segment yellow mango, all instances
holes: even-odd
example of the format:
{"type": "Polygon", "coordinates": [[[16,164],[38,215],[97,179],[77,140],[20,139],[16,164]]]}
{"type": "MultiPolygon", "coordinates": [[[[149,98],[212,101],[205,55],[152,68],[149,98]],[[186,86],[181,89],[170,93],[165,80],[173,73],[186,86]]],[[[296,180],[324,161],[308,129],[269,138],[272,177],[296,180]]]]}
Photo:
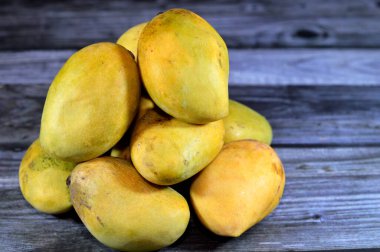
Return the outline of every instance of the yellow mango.
{"type": "Polygon", "coordinates": [[[144,116],[147,111],[154,108],[155,106],[155,105],[151,99],[147,97],[143,97],[143,95],[140,100],[140,103],[137,115],[137,119],[139,119],[143,116],[144,116]]]}
{"type": "Polygon", "coordinates": [[[164,111],[174,117],[190,123],[203,124],[222,119],[228,115],[228,87],[229,65],[228,52],[225,42],[209,23],[193,12],[183,9],[172,9],[154,17],[145,27],[142,32],[138,44],[138,61],[143,81],[148,92],[154,103],[164,111]]]}
{"type": "Polygon", "coordinates": [[[276,208],[282,196],[285,183],[285,174],[281,161],[273,149],[266,144],[252,140],[242,140],[229,143],[225,145],[220,153],[195,179],[190,188],[190,196],[192,204],[199,219],[206,227],[217,235],[226,236],[237,237],[254,225],[260,221],[276,208]]]}
{"type": "Polygon", "coordinates": [[[120,158],[127,160],[131,160],[130,151],[130,146],[128,145],[126,146],[116,146],[112,148],[110,155],[111,157],[115,157],[120,158]]]}
{"type": "Polygon", "coordinates": [[[73,54],[58,73],[49,89],[42,115],[40,137],[41,145],[46,152],[58,158],[69,161],[80,162],[94,158],[104,153],[117,143],[126,131],[136,113],[140,95],[140,81],[137,66],[130,53],[121,46],[111,43],[104,42],[88,46],[73,54]]]}
{"type": "Polygon", "coordinates": [[[122,46],[131,52],[132,52],[136,59],[137,59],[137,47],[139,38],[141,33],[145,26],[146,26],[147,22],[136,25],[129,29],[120,36],[116,43],[122,46]]]}
{"type": "Polygon", "coordinates": [[[190,215],[188,204],[184,198],[174,190],[168,187],[155,186],[142,178],[129,161],[111,157],[100,157],[77,165],[70,178],[70,192],[73,205],[80,218],[93,236],[104,244],[114,249],[125,251],[148,251],[160,249],[173,243],[183,234],[188,224],[190,215]]]}
{"type": "Polygon", "coordinates": [[[131,134],[134,127],[135,122],[135,120],[119,142],[113,147],[112,148],[110,154],[111,157],[116,157],[124,159],[131,161],[130,154],[130,144],[131,134]]]}
{"type": "MultiPolygon", "coordinates": [[[[131,160],[130,151],[130,131],[126,133],[126,134],[119,142],[118,144],[117,144],[112,148],[110,156],[115,157],[123,158],[124,159],[131,160]]],[[[147,111],[154,108],[155,106],[151,99],[147,97],[141,95],[140,102],[138,109],[138,112],[136,118],[136,120],[140,119],[147,111]]]]}
{"type": "Polygon", "coordinates": [[[229,115],[225,118],[223,120],[225,128],[225,136],[224,140],[226,144],[227,143],[238,140],[251,139],[259,141],[267,144],[271,144],[272,138],[272,130],[271,126],[264,116],[260,114],[252,109],[236,101],[230,100],[229,103],[229,115]]]}
{"type": "Polygon", "coordinates": [[[72,207],[68,188],[66,185],[66,180],[75,166],[75,163],[62,161],[46,154],[41,147],[38,138],[27,150],[21,162],[19,170],[19,183],[21,191],[25,199],[36,209],[42,212],[52,214],[59,214],[67,211],[72,207]]]}
{"type": "Polygon", "coordinates": [[[154,110],[150,110],[139,120],[132,134],[131,145],[131,157],[134,165],[141,175],[150,182],[161,185],[170,185],[175,184],[187,179],[197,173],[213,160],[219,152],[223,146],[224,128],[222,120],[202,125],[191,124],[181,121],[163,113],[154,110]]]}

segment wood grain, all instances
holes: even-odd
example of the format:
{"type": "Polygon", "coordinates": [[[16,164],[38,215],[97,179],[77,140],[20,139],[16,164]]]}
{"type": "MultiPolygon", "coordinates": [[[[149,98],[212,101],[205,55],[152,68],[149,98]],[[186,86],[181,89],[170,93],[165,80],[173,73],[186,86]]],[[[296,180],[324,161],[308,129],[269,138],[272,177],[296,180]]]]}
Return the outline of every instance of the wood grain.
{"type": "MultiPolygon", "coordinates": [[[[114,0],[107,1],[93,0],[44,1],[40,0],[2,0],[0,4],[0,239],[0,251],[114,251],[99,243],[86,229],[74,211],[56,216],[39,213],[24,200],[18,187],[18,167],[26,149],[38,136],[42,109],[49,84],[64,63],[76,50],[92,43],[103,41],[114,41],[127,29],[135,24],[149,20],[159,12],[178,7],[187,8],[199,14],[212,24],[222,36],[229,47],[230,63],[230,97],[247,105],[267,117],[273,127],[274,135],[273,145],[284,163],[287,179],[284,196],[278,208],[267,218],[240,237],[235,239],[217,237],[201,226],[193,211],[188,229],[178,242],[162,251],[290,251],[352,249],[377,251],[380,247],[380,8],[380,0],[322,0],[318,1],[298,0],[224,0],[220,1],[114,0]]],[[[187,198],[190,180],[174,187],[187,198]]]]}
{"type": "MultiPolygon", "coordinates": [[[[380,85],[380,49],[289,49],[285,50],[277,49],[268,49],[246,50],[230,49],[229,53],[230,59],[230,85],[278,86],[293,85],[316,85],[320,86],[339,85],[345,86],[352,85],[380,85]]],[[[18,52],[0,52],[0,84],[49,84],[67,59],[76,51],[72,50],[33,50],[18,52]]]]}
{"type": "MultiPolygon", "coordinates": [[[[354,248],[372,248],[380,246],[380,147],[354,147],[332,148],[322,147],[320,148],[275,148],[285,164],[287,179],[284,196],[279,207],[266,219],[239,238],[234,239],[220,238],[211,234],[202,227],[193,213],[190,225],[184,236],[177,243],[163,251],[243,251],[304,250],[354,248]]],[[[0,191],[2,196],[0,200],[0,241],[0,251],[27,251],[34,250],[53,251],[58,249],[62,251],[110,251],[94,239],[84,227],[74,212],[60,216],[53,216],[39,213],[30,206],[22,197],[19,190],[17,176],[18,166],[24,151],[0,151],[0,169],[2,176],[0,182],[0,191]]],[[[187,185],[183,185],[183,190],[187,190],[187,185]]]]}
{"type": "Polygon", "coordinates": [[[309,1],[305,0],[265,1],[228,0],[215,2],[210,0],[194,2],[189,0],[174,2],[163,0],[152,1],[116,0],[108,1],[72,0],[68,1],[16,0],[5,0],[0,6],[0,49],[15,50],[36,49],[79,48],[92,43],[103,41],[114,41],[127,29],[135,24],[149,20],[159,12],[176,7],[189,8],[202,16],[216,28],[231,48],[283,47],[380,47],[380,5],[378,0],[347,0],[343,1],[335,0],[309,1]]]}
{"type": "MultiPolygon", "coordinates": [[[[229,88],[231,97],[253,108],[265,116],[272,124],[274,135],[273,145],[279,146],[380,146],[380,101],[379,97],[380,87],[348,87],[332,86],[328,87],[320,86],[313,87],[309,86],[279,87],[261,87],[233,86],[229,88]]],[[[26,148],[38,135],[41,115],[48,85],[0,85],[0,137],[0,149],[11,149],[26,148]]]]}
{"type": "MultiPolygon", "coordinates": [[[[181,239],[165,251],[239,251],[246,250],[255,251],[372,248],[379,247],[380,213],[380,138],[380,101],[377,95],[380,91],[380,87],[372,86],[357,87],[353,86],[300,86],[288,87],[232,86],[230,90],[231,97],[245,103],[267,116],[272,123],[275,134],[274,142],[278,153],[285,165],[287,180],[284,197],[279,207],[267,218],[239,238],[231,239],[216,237],[203,228],[193,213],[189,228],[181,239]]],[[[26,148],[38,135],[40,115],[48,86],[44,85],[0,85],[0,136],[0,229],[0,251],[29,251],[33,250],[54,251],[111,251],[94,239],[81,223],[74,211],[60,216],[54,216],[38,213],[23,199],[18,187],[18,166],[26,148]]],[[[176,188],[187,196],[188,183],[176,188]]]]}

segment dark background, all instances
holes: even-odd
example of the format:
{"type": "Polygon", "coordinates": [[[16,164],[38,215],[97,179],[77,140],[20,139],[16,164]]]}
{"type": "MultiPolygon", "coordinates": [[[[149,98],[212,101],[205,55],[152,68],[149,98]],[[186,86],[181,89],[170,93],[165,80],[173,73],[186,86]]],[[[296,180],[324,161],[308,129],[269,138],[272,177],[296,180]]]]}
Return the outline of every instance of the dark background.
{"type": "Polygon", "coordinates": [[[38,213],[23,198],[18,187],[18,166],[26,149],[38,135],[41,112],[48,87],[58,70],[73,52],[89,44],[102,41],[115,41],[126,30],[135,24],[147,21],[159,12],[175,7],[187,8],[199,14],[213,25],[226,41],[230,56],[230,96],[260,112],[272,123],[274,134],[273,146],[283,161],[287,177],[284,196],[278,208],[263,221],[237,239],[225,239],[214,236],[201,227],[194,215],[184,236],[167,250],[178,251],[198,251],[203,250],[236,251],[312,250],[374,248],[380,248],[380,0],[280,1],[162,1],[84,1],[0,0],[0,251],[105,251],[109,250],[93,238],[83,226],[73,211],[60,217],[38,213]]]}

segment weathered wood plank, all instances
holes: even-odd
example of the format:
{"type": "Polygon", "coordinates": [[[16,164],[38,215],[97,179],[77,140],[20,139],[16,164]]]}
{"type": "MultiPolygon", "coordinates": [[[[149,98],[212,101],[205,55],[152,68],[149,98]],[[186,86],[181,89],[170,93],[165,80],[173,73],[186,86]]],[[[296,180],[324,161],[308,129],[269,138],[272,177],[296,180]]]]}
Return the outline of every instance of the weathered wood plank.
{"type": "Polygon", "coordinates": [[[233,84],[248,84],[268,86],[269,85],[380,85],[380,80],[379,70],[380,66],[380,50],[360,50],[354,49],[348,50],[320,49],[296,49],[278,50],[230,50],[230,62],[231,66],[230,75],[230,82],[233,84]]]}
{"type": "MultiPolygon", "coordinates": [[[[302,250],[356,248],[371,248],[380,247],[380,147],[325,148],[276,148],[284,163],[287,177],[287,181],[284,196],[279,207],[266,219],[241,237],[236,239],[219,238],[206,231],[197,220],[193,212],[190,225],[184,236],[166,251],[204,251],[208,250],[223,251],[246,251],[302,250]]],[[[74,212],[60,216],[54,216],[38,213],[26,203],[19,192],[17,176],[18,165],[23,154],[22,151],[0,151],[0,171],[2,175],[0,182],[0,241],[0,251],[58,250],[65,251],[110,251],[95,240],[83,226],[74,212]]]]}
{"type": "Polygon", "coordinates": [[[230,87],[230,98],[238,100],[260,112],[268,118],[273,127],[274,133],[274,144],[277,145],[352,145],[378,145],[380,142],[378,138],[380,127],[379,121],[380,115],[379,97],[380,91],[379,87],[343,87],[339,86],[321,87],[293,87],[230,87]]]}
{"type": "Polygon", "coordinates": [[[106,1],[74,0],[62,2],[58,1],[38,1],[19,0],[15,1],[2,1],[0,12],[0,49],[77,48],[99,41],[115,41],[120,34],[133,25],[150,19],[159,12],[176,7],[188,8],[198,13],[211,23],[221,34],[226,41],[229,47],[358,47],[380,47],[380,5],[377,0],[365,0],[359,1],[351,0],[343,1],[335,0],[309,1],[305,0],[265,1],[228,0],[224,1],[193,1],[189,0],[174,2],[164,0],[150,1],[126,1],[120,0],[106,1]]]}
{"type": "MultiPolygon", "coordinates": [[[[230,85],[261,85],[265,86],[272,85],[374,85],[380,85],[380,49],[289,49],[285,50],[277,49],[239,50],[233,49],[229,50],[230,60],[230,85]]],[[[0,84],[47,84],[51,82],[58,71],[64,63],[74,52],[73,50],[54,50],[38,51],[6,52],[0,52],[0,84]]]]}
{"type": "MultiPolygon", "coordinates": [[[[331,87],[318,86],[314,87],[310,86],[264,87],[258,86],[254,87],[232,86],[230,90],[230,97],[240,101],[266,116],[272,125],[274,133],[274,145],[281,146],[353,146],[362,145],[380,146],[380,87],[355,87],[329,86],[331,87]]],[[[19,148],[26,148],[38,135],[41,115],[48,85],[0,85],[0,149],[19,148]]]]}

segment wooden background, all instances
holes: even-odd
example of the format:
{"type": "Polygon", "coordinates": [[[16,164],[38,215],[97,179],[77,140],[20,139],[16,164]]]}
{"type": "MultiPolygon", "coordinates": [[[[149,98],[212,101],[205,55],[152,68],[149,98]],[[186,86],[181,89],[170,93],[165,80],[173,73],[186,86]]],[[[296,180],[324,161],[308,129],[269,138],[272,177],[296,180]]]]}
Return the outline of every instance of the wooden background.
{"type": "Polygon", "coordinates": [[[89,234],[73,211],[60,216],[52,216],[37,212],[23,199],[18,186],[18,166],[26,149],[38,135],[41,112],[48,87],[54,76],[65,61],[74,51],[91,43],[102,41],[114,41],[130,26],[150,19],[157,13],[173,7],[187,8],[200,14],[218,30],[229,47],[231,67],[230,82],[230,96],[252,107],[267,117],[273,126],[274,134],[273,145],[284,162],[287,178],[284,196],[278,208],[268,217],[239,238],[229,239],[214,236],[204,229],[193,215],[188,229],[180,240],[165,251],[239,251],[310,250],[380,248],[380,0],[339,0],[232,1],[171,1],[75,0],[66,1],[20,0],[0,0],[0,251],[110,251],[89,234]]]}

